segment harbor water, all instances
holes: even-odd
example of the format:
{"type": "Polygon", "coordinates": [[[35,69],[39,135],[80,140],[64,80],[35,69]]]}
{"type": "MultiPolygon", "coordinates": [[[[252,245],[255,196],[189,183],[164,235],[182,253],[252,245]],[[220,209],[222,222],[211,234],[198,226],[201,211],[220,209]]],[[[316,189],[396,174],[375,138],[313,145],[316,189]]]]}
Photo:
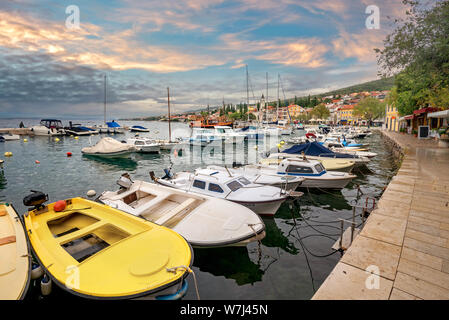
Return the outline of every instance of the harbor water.
{"type": "MultiPolygon", "coordinates": [[[[363,169],[354,169],[357,178],[341,191],[318,190],[304,190],[304,195],[297,200],[284,203],[273,218],[264,218],[266,237],[259,243],[252,243],[245,247],[206,249],[194,249],[194,259],[193,270],[196,276],[201,299],[228,299],[232,300],[259,299],[310,299],[332,270],[340,258],[340,252],[331,249],[340,234],[340,219],[352,220],[352,205],[364,206],[366,197],[379,198],[397,168],[393,154],[378,132],[373,131],[373,135],[364,139],[363,143],[369,143],[370,151],[379,154],[363,169]]],[[[79,196],[86,197],[87,190],[94,189],[99,194],[105,190],[118,190],[116,180],[127,171],[133,179],[150,181],[149,171],[154,171],[157,177],[164,175],[163,169],[171,166],[171,154],[167,152],[156,155],[148,154],[134,154],[128,159],[103,160],[86,157],[81,154],[81,149],[97,142],[103,135],[73,137],[64,136],[55,141],[55,137],[23,137],[19,140],[0,143],[0,159],[4,160],[3,171],[0,175],[0,201],[11,203],[21,214],[27,210],[21,200],[33,190],[38,190],[48,194],[50,202],[79,196]],[[5,152],[13,152],[11,157],[3,156],[5,152]],[[72,157],[67,157],[68,152],[72,153],[72,157]]],[[[152,130],[140,136],[165,139],[169,136],[167,122],[119,121],[123,126],[142,125],[152,130]]],[[[54,286],[52,294],[45,297],[41,295],[38,283],[33,283],[26,299],[40,299],[49,300],[77,298],[54,286]]],[[[190,164],[173,164],[172,171],[191,170],[202,166],[200,159],[190,164]]],[[[189,289],[184,299],[196,299],[193,277],[188,276],[189,289]]],[[[172,123],[173,133],[189,132],[188,124],[172,123]]],[[[17,127],[20,120],[4,120],[0,121],[0,127],[17,127]]],[[[128,132],[110,136],[121,141],[134,135],[128,132]]],[[[37,124],[39,120],[26,120],[25,126],[37,124]]],[[[356,223],[360,225],[361,219],[357,214],[356,223]]],[[[87,126],[86,121],[79,121],[87,126]]]]}

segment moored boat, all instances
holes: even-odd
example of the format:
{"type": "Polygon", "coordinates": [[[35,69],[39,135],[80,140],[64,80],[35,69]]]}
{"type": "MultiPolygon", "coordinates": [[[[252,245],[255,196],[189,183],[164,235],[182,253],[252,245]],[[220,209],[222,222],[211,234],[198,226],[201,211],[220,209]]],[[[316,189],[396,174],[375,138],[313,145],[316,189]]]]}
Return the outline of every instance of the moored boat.
{"type": "Polygon", "coordinates": [[[14,300],[23,299],[28,289],[31,276],[31,256],[27,240],[21,219],[13,207],[9,204],[2,203],[0,206],[0,292],[0,300],[14,300]]]}
{"type": "Polygon", "coordinates": [[[230,176],[220,171],[207,169],[196,169],[195,173],[187,172],[179,172],[173,175],[167,175],[166,179],[156,179],[156,182],[163,185],[178,189],[228,200],[244,205],[260,215],[274,216],[279,207],[290,195],[292,191],[286,191],[280,188],[252,183],[242,175],[230,176]]]}
{"type": "Polygon", "coordinates": [[[149,129],[142,126],[136,125],[134,126],[132,126],[129,130],[132,132],[150,132],[150,130],[149,129]]]}
{"type": "MultiPolygon", "coordinates": [[[[85,298],[109,300],[114,299],[154,299],[162,296],[173,295],[179,291],[193,261],[192,249],[182,236],[169,229],[133,216],[124,212],[96,202],[80,198],[67,199],[45,205],[45,200],[27,204],[30,199],[25,198],[24,204],[35,206],[25,215],[24,219],[32,250],[40,265],[53,282],[65,291],[85,298]]],[[[30,196],[35,199],[46,195],[36,192],[30,196]]]]}
{"type": "Polygon", "coordinates": [[[96,156],[110,158],[117,158],[128,157],[131,153],[135,151],[134,147],[125,143],[122,143],[114,139],[109,137],[103,138],[94,146],[82,148],[81,152],[85,155],[90,156],[96,156]]]}
{"type": "Polygon", "coordinates": [[[30,129],[33,133],[34,135],[39,136],[54,136],[65,135],[66,133],[63,127],[61,120],[53,119],[43,119],[40,121],[40,125],[36,126],[32,126],[30,129]]]}
{"type": "Polygon", "coordinates": [[[242,246],[254,241],[261,240],[265,235],[265,227],[263,222],[254,212],[247,208],[229,201],[163,186],[159,184],[150,183],[142,181],[132,181],[128,174],[123,174],[118,182],[122,189],[115,192],[107,191],[103,192],[98,200],[105,204],[166,227],[170,228],[183,236],[192,246],[203,247],[242,246]]]}

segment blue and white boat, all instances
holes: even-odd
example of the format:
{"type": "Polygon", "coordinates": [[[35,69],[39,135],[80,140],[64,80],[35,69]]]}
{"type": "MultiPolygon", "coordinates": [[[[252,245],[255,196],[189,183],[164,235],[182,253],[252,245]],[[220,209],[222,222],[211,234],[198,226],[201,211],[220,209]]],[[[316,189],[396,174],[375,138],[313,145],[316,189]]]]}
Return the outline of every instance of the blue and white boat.
{"type": "Polygon", "coordinates": [[[219,143],[223,143],[224,139],[224,138],[220,136],[216,136],[213,129],[201,128],[193,128],[193,130],[191,136],[187,138],[183,138],[182,141],[191,145],[196,146],[205,146],[209,144],[214,142],[219,143]]]}
{"type": "Polygon", "coordinates": [[[150,130],[149,129],[142,126],[136,125],[134,126],[132,126],[129,130],[132,132],[150,132],[150,130]]]}
{"type": "Polygon", "coordinates": [[[113,120],[114,121],[108,122],[106,122],[106,124],[108,128],[108,133],[124,133],[124,128],[119,125],[118,123],[113,120]]]}
{"type": "Polygon", "coordinates": [[[258,166],[258,170],[260,174],[269,175],[279,175],[289,177],[301,177],[305,179],[298,187],[302,188],[339,189],[344,188],[350,181],[356,177],[355,175],[345,172],[327,171],[320,161],[303,158],[288,158],[283,160],[279,164],[261,165],[258,166]]]}
{"type": "Polygon", "coordinates": [[[255,126],[247,126],[245,127],[236,132],[239,132],[245,134],[246,134],[246,140],[263,140],[265,135],[264,134],[264,130],[260,129],[259,129],[255,126]]]}

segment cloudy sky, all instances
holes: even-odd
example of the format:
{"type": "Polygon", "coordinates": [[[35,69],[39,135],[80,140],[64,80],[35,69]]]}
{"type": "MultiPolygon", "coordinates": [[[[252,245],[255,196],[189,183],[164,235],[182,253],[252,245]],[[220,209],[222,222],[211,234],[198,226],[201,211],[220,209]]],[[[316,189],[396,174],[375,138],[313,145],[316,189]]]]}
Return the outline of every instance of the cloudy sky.
{"type": "Polygon", "coordinates": [[[108,118],[158,115],[166,112],[166,88],[170,87],[174,110],[178,112],[221,104],[224,97],[225,103],[237,103],[246,101],[246,65],[248,65],[250,84],[250,98],[259,98],[266,90],[266,72],[269,78],[269,99],[277,96],[277,78],[279,73],[282,83],[281,96],[291,97],[322,92],[376,79],[378,69],[373,48],[382,46],[382,40],[392,31],[394,18],[403,16],[405,9],[400,0],[248,0],[235,1],[215,0],[106,0],[102,1],[82,0],[59,1],[39,0],[1,0],[0,8],[0,117],[40,117],[53,116],[62,118],[103,117],[103,76],[107,75],[108,118]],[[365,23],[368,16],[366,7],[375,4],[380,10],[380,29],[368,29],[365,23]],[[73,23],[73,11],[65,12],[70,4],[79,7],[79,29],[73,23]]]}

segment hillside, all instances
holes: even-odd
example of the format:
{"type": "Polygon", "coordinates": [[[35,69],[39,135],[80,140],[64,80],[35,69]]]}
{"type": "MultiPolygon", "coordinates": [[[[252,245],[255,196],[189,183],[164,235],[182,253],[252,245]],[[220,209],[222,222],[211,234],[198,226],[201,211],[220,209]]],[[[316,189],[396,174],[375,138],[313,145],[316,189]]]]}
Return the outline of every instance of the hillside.
{"type": "Polygon", "coordinates": [[[317,95],[317,97],[321,97],[333,95],[343,95],[355,92],[370,91],[377,91],[390,90],[394,83],[394,77],[386,78],[367,82],[343,88],[328,92],[317,95]]]}

